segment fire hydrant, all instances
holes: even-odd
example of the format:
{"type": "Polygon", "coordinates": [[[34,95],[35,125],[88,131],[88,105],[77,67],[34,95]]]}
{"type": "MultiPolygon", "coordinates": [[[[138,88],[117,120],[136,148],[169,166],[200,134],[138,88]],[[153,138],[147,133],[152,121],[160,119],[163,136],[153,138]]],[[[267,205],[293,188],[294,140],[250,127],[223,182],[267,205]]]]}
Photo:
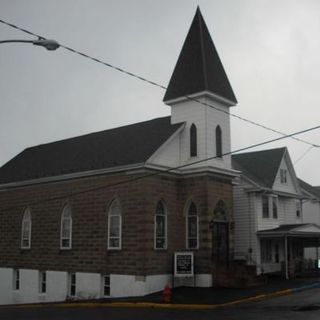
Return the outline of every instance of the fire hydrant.
{"type": "Polygon", "coordinates": [[[163,302],[166,303],[171,303],[172,295],[172,291],[169,285],[167,284],[164,289],[163,292],[163,302]]]}

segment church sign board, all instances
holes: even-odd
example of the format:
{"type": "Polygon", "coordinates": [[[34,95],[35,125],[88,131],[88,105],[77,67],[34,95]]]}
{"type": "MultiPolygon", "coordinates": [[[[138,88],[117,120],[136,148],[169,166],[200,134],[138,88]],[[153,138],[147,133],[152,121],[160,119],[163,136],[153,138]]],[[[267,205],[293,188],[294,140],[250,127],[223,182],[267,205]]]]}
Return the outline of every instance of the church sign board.
{"type": "Polygon", "coordinates": [[[174,257],[174,276],[177,277],[193,277],[194,275],[194,259],[193,252],[175,252],[174,257]]]}

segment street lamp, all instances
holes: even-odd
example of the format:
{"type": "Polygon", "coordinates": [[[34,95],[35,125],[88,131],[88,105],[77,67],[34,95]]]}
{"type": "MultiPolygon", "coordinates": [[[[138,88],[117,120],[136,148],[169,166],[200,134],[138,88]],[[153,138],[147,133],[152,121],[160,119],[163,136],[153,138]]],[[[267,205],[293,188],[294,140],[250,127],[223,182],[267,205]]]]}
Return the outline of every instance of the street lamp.
{"type": "Polygon", "coordinates": [[[34,45],[41,46],[45,48],[50,51],[52,51],[58,49],[60,46],[58,42],[54,40],[40,38],[36,40],[0,40],[0,44],[3,43],[31,43],[34,45]]]}

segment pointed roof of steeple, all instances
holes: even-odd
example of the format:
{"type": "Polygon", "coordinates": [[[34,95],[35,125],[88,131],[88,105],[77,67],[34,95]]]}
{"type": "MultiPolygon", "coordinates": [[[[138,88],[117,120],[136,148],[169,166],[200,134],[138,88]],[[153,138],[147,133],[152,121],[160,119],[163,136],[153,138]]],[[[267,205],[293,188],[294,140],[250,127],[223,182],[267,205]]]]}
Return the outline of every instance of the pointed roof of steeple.
{"type": "Polygon", "coordinates": [[[237,101],[222,64],[199,8],[198,7],[192,23],[186,38],[163,100],[167,101],[189,95],[207,91],[226,99],[236,104],[237,101]]]}

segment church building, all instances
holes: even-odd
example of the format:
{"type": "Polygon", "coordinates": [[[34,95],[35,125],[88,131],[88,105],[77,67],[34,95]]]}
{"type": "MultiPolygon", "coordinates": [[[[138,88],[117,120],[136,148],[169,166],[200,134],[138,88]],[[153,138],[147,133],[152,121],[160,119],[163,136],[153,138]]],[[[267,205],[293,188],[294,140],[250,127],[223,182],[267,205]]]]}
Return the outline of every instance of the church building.
{"type": "Polygon", "coordinates": [[[237,101],[199,8],[198,8],[191,25],[164,97],[163,102],[171,107],[170,116],[27,148],[0,168],[0,304],[60,301],[68,299],[87,299],[111,297],[140,296],[162,290],[167,283],[184,284],[210,288],[221,280],[220,270],[229,263],[234,251],[234,233],[232,181],[239,173],[232,169],[230,151],[230,127],[229,108],[236,105],[237,101]],[[175,252],[193,252],[194,279],[173,279],[173,260],[175,252]]]}

